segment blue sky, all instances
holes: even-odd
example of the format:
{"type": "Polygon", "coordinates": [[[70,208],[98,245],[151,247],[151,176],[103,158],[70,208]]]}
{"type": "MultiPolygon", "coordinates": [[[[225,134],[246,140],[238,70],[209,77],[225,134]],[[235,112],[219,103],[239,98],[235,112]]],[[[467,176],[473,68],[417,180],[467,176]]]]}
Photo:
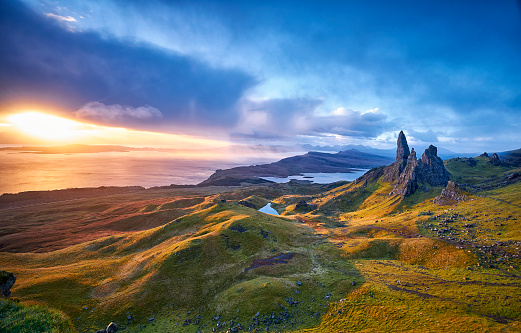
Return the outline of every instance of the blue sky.
{"type": "Polygon", "coordinates": [[[100,124],[174,133],[182,133],[230,139],[235,142],[258,143],[366,144],[384,148],[393,147],[398,130],[404,129],[410,142],[424,146],[430,143],[460,152],[502,151],[521,147],[521,8],[518,1],[171,1],[162,0],[142,1],[83,1],[7,0],[0,4],[0,42],[11,51],[0,54],[0,112],[11,112],[20,100],[28,99],[55,106],[64,114],[100,124]]]}

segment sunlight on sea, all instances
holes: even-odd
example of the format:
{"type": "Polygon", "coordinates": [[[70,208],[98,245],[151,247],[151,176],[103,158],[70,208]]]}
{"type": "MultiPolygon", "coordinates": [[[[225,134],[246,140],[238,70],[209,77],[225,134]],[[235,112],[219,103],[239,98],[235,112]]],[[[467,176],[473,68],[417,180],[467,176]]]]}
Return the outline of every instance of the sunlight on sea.
{"type": "Polygon", "coordinates": [[[206,179],[217,169],[230,168],[236,166],[272,162],[287,156],[287,154],[257,155],[248,154],[224,155],[193,155],[148,151],[114,152],[71,154],[40,154],[6,151],[0,151],[0,193],[15,193],[23,191],[46,190],[81,187],[116,186],[141,186],[145,187],[162,186],[173,184],[196,184],[206,179]]]}

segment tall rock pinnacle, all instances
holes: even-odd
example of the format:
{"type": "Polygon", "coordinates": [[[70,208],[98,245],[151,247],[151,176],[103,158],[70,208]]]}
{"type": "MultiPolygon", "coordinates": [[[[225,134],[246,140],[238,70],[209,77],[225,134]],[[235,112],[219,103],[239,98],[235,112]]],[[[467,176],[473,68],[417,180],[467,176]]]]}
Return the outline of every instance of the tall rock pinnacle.
{"type": "Polygon", "coordinates": [[[400,131],[397,142],[396,161],[387,167],[385,171],[383,181],[393,183],[399,179],[400,175],[405,168],[407,164],[407,160],[410,154],[409,146],[408,146],[406,138],[403,132],[404,131],[400,131]]]}
{"type": "Polygon", "coordinates": [[[396,161],[400,161],[405,160],[409,157],[410,152],[405,135],[404,134],[401,130],[398,136],[397,142],[396,161]]]}

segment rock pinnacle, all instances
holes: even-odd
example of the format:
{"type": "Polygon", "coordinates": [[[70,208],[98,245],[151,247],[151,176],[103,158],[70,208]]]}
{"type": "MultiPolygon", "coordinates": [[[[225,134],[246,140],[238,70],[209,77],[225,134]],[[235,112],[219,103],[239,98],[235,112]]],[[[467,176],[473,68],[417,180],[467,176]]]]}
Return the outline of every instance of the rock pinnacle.
{"type": "Polygon", "coordinates": [[[410,152],[405,135],[404,135],[403,131],[400,131],[397,142],[396,161],[400,161],[405,160],[409,157],[410,152]]]}

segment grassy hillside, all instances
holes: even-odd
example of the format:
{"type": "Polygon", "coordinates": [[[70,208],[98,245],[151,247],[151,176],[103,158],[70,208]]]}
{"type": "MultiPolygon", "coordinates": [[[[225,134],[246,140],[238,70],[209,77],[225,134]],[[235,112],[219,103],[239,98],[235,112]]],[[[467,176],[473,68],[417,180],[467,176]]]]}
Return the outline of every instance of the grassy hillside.
{"type": "Polygon", "coordinates": [[[518,169],[510,166],[495,166],[478,157],[475,164],[457,158],[445,162],[452,179],[465,184],[465,200],[450,206],[434,205],[433,200],[443,189],[438,187],[423,187],[407,198],[389,195],[393,184],[384,183],[378,175],[347,184],[325,185],[282,184],[250,187],[146,190],[134,193],[35,206],[2,211],[0,229],[3,247],[0,253],[0,267],[16,273],[17,281],[11,292],[24,303],[41,304],[64,311],[78,331],[90,331],[104,327],[112,320],[131,332],[225,332],[229,329],[292,332],[402,332],[518,332],[521,328],[521,260],[518,255],[521,244],[521,182],[504,178],[518,169]],[[269,202],[283,215],[267,215],[238,203],[242,201],[259,208],[269,202]]]}
{"type": "Polygon", "coordinates": [[[69,319],[62,313],[58,311],[41,306],[28,306],[0,298],[0,331],[14,333],[38,332],[47,333],[66,333],[75,331],[74,327],[69,319]]]}

